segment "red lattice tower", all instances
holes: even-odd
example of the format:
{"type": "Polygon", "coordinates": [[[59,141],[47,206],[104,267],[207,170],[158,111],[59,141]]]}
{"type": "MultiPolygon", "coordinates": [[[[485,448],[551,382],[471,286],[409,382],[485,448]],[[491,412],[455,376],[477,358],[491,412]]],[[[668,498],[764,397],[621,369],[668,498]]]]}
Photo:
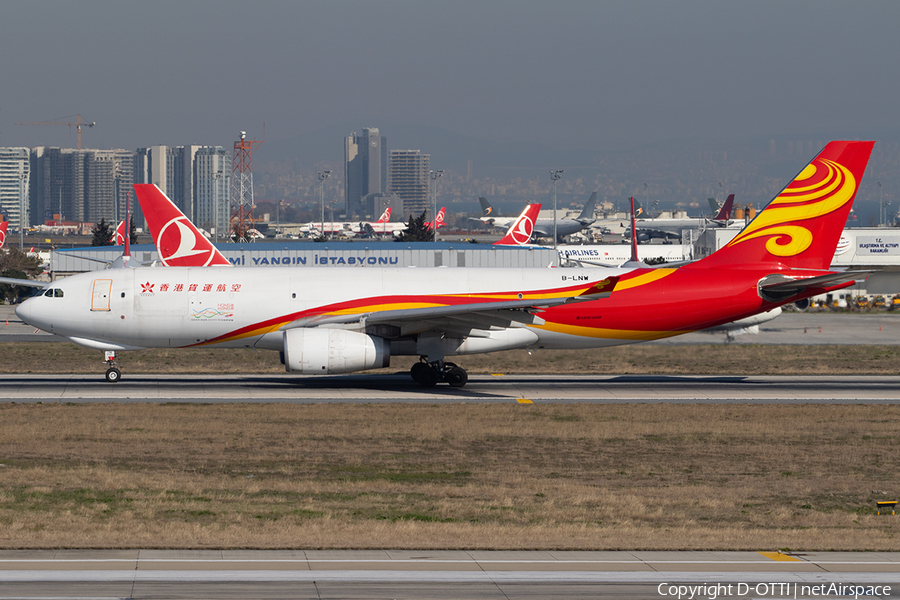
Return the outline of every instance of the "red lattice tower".
{"type": "Polygon", "coordinates": [[[254,203],[252,173],[252,156],[254,145],[260,145],[262,141],[246,140],[246,132],[241,132],[241,138],[234,143],[231,194],[231,229],[236,241],[250,241],[247,231],[254,228],[255,222],[253,211],[254,203]]]}

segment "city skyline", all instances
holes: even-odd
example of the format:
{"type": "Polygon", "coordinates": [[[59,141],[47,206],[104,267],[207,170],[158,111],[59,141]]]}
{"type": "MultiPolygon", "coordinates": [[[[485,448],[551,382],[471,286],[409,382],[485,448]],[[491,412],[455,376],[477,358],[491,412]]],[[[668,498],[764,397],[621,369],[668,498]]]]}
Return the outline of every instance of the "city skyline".
{"type": "Polygon", "coordinates": [[[270,1],[249,5],[232,0],[133,2],[40,0],[4,3],[0,11],[0,50],[14,59],[0,64],[5,97],[0,102],[0,146],[75,146],[74,128],[14,124],[18,122],[74,121],[77,114],[98,125],[83,131],[83,148],[121,148],[202,143],[227,146],[240,129],[260,139],[275,143],[349,121],[365,125],[392,122],[440,129],[492,143],[540,142],[552,150],[620,151],[683,137],[730,140],[752,135],[859,138],[899,129],[894,106],[900,87],[892,40],[894,24],[900,21],[900,4],[880,1],[853,3],[822,1],[723,3],[710,1],[660,2],[558,2],[550,12],[541,2],[502,0],[486,4],[466,0],[423,4],[394,0],[380,2],[270,1]]]}

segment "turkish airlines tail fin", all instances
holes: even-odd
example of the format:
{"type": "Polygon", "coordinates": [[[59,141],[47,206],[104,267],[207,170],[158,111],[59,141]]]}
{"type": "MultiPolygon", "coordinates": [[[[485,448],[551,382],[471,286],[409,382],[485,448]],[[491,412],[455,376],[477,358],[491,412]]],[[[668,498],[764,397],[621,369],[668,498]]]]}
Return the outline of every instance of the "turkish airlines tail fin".
{"type": "Polygon", "coordinates": [[[120,221],[115,231],[115,245],[117,246],[124,245],[125,235],[125,220],[120,221]]]}
{"type": "Polygon", "coordinates": [[[430,230],[436,226],[439,229],[445,226],[444,220],[445,218],[446,207],[441,207],[437,214],[436,218],[432,221],[425,222],[426,229],[430,230]]]}
{"type": "Polygon", "coordinates": [[[134,189],[155,244],[161,261],[165,266],[230,266],[232,265],[155,184],[135,184],[134,189]]]}
{"type": "Polygon", "coordinates": [[[734,194],[730,194],[716,215],[713,220],[725,221],[730,219],[731,214],[735,196],[734,194]]]}
{"type": "Polygon", "coordinates": [[[0,249],[4,248],[7,231],[9,223],[8,221],[2,221],[0,224],[0,249]]]}
{"type": "Polygon", "coordinates": [[[383,213],[375,223],[386,223],[390,221],[390,219],[392,208],[388,206],[383,213]]]}
{"type": "Polygon", "coordinates": [[[523,211],[511,226],[505,236],[496,242],[493,245],[525,245],[529,243],[534,230],[534,226],[542,205],[541,203],[527,205],[523,211]]]}
{"type": "Polygon", "coordinates": [[[828,269],[849,214],[873,147],[873,141],[832,141],[727,245],[703,260],[696,262],[694,266],[713,267],[721,264],[736,265],[768,265],[781,269],[828,269]]]}

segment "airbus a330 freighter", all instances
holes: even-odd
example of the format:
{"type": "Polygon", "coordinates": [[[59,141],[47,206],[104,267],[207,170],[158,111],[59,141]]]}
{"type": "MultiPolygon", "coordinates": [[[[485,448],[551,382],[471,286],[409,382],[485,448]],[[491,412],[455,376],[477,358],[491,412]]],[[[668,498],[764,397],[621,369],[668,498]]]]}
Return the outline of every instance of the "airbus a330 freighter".
{"type": "MultiPolygon", "coordinates": [[[[787,303],[852,285],[857,275],[829,271],[829,266],[875,142],[832,141],[733,241],[707,258],[675,268],[564,269],[426,268],[300,268],[294,267],[244,268],[227,266],[126,268],[79,274],[51,284],[41,296],[27,300],[15,311],[23,321],[87,347],[110,352],[146,348],[216,347],[250,347],[280,351],[287,371],[302,374],[337,374],[389,366],[391,355],[419,355],[410,375],[424,387],[443,381],[457,387],[466,384],[466,372],[444,358],[517,348],[586,348],[627,344],[679,335],[746,318],[787,303]]],[[[119,371],[112,365],[106,378],[118,381],[119,371]]],[[[139,199],[148,194],[148,187],[135,186],[139,199]]]]}

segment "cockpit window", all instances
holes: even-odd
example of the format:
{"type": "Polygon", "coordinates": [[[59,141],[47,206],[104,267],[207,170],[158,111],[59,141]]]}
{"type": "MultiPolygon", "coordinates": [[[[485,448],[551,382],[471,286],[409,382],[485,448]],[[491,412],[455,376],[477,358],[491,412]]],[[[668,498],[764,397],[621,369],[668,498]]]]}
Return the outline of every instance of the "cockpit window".
{"type": "Polygon", "coordinates": [[[53,291],[55,291],[51,288],[49,289],[48,289],[41,295],[48,297],[52,297],[53,295],[53,291]]]}
{"type": "Polygon", "coordinates": [[[44,296],[49,297],[53,297],[60,298],[64,297],[64,293],[62,289],[56,288],[50,288],[43,293],[44,296]]]}

